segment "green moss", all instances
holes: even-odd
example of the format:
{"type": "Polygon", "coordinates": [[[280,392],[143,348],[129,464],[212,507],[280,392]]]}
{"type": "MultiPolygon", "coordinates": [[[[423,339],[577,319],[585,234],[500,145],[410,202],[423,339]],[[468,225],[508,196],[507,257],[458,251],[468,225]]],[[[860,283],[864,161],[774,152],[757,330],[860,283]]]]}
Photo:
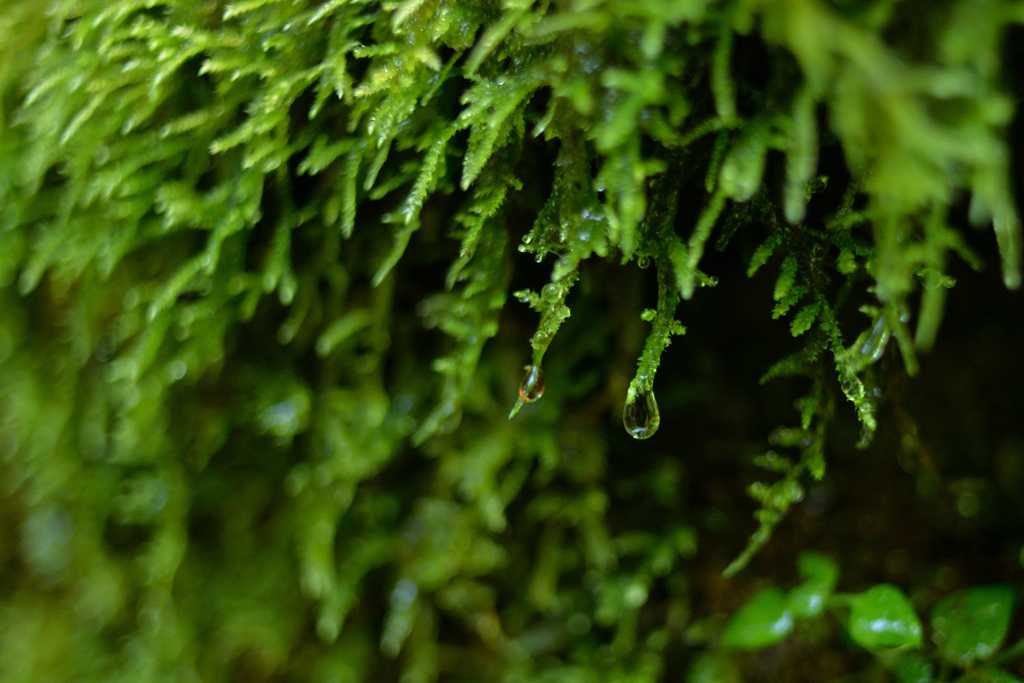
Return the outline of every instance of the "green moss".
{"type": "Polygon", "coordinates": [[[776,268],[773,318],[786,317],[797,347],[763,377],[807,376],[797,427],[777,431],[760,465],[780,478],[751,487],[759,527],[726,574],[740,571],[826,467],[826,431],[841,410],[857,414],[865,447],[877,428],[876,364],[893,338],[909,375],[936,341],[955,259],[978,265],[957,212],[969,194],[969,223],[993,226],[1006,287],[1020,284],[1021,230],[1011,191],[1007,129],[1015,108],[1005,89],[1000,37],[1024,16],[1019,3],[783,0],[612,0],[601,2],[421,0],[55,1],[44,12],[28,0],[8,0],[0,8],[0,440],[2,450],[0,676],[5,680],[660,680],[691,606],[682,564],[696,553],[694,519],[676,495],[681,466],[672,458],[627,474],[608,461],[607,417],[650,390],[672,337],[685,333],[679,311],[719,282],[706,272],[709,239],[719,251],[740,239],[757,242],[747,273],[776,268]],[[504,419],[526,360],[547,370],[548,395],[510,422],[504,419]],[[616,482],[645,494],[645,513],[611,519],[616,482]],[[607,274],[621,279],[607,311],[592,302],[607,274]],[[637,277],[653,263],[657,301],[645,302],[637,277]],[[520,321],[517,298],[541,315],[533,337],[520,321]],[[852,325],[844,311],[853,300],[870,319],[852,325]],[[625,330],[617,349],[608,326],[625,330]]]}

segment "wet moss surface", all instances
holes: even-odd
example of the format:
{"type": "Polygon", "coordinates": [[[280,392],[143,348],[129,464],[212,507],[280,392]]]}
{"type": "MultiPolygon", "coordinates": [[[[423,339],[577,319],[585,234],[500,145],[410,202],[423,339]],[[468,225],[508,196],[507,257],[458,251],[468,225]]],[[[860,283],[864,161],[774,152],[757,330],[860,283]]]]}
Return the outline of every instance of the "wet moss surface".
{"type": "Polygon", "coordinates": [[[1017,680],[1020,619],[1001,623],[1020,585],[1024,470],[1020,292],[1021,8],[1018,2],[625,0],[602,2],[457,1],[56,2],[47,11],[13,0],[0,6],[0,679],[7,681],[630,681],[1017,680]]]}

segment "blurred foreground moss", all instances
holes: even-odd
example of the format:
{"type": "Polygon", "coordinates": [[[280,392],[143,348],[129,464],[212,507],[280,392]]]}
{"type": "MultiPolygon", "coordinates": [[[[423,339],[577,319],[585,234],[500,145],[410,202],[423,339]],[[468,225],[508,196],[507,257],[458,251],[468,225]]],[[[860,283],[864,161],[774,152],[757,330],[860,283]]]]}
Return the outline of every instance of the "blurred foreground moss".
{"type": "MultiPolygon", "coordinates": [[[[992,522],[992,488],[1024,479],[1024,450],[1002,422],[985,429],[986,390],[973,385],[971,369],[1017,379],[1012,347],[999,342],[1018,329],[1019,299],[991,289],[963,303],[971,317],[952,339],[983,339],[995,361],[978,367],[945,357],[939,329],[955,279],[994,260],[1004,284],[1020,286],[1021,223],[1014,205],[1023,3],[996,0],[29,0],[0,1],[0,677],[3,681],[812,681],[866,670],[872,679],[903,670],[882,656],[874,663],[818,630],[795,642],[818,649],[821,664],[811,672],[721,656],[718,642],[774,644],[749,604],[789,609],[779,588],[746,605],[741,628],[724,620],[752,592],[735,574],[760,553],[758,570],[792,584],[792,555],[805,544],[834,552],[856,588],[902,578],[911,598],[898,594],[897,606],[920,611],[962,583],[1013,580],[1004,561],[1019,550],[1021,500],[1011,484],[1003,492],[1016,521],[992,522]],[[872,531],[871,514],[911,504],[926,537],[966,549],[973,537],[991,554],[994,577],[949,567],[920,543],[911,557],[899,518],[888,537],[872,531]],[[917,406],[908,374],[975,389],[951,392],[952,420],[937,395],[917,406]],[[844,482],[886,501],[826,512],[844,482]],[[864,531],[865,552],[841,545],[846,523],[864,531]],[[966,424],[945,456],[931,445],[966,424]],[[807,498],[789,539],[783,522],[807,498]],[[745,486],[758,507],[751,537],[745,486]]],[[[938,610],[950,653],[969,668],[980,658],[949,604],[938,610]]],[[[1020,408],[1019,385],[993,389],[992,400],[1020,408]]],[[[963,594],[1008,611],[1008,592],[963,594]]],[[[906,659],[907,680],[932,680],[918,660],[906,659]]],[[[855,630],[853,639],[871,649],[877,642],[855,630]]]]}

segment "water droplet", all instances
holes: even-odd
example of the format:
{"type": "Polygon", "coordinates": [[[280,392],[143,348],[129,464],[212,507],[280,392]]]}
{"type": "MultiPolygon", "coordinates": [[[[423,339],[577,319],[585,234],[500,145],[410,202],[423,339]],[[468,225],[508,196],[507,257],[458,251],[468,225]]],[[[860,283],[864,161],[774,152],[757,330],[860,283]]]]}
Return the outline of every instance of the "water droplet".
{"type": "Polygon", "coordinates": [[[637,261],[637,265],[642,269],[647,269],[650,264],[650,257],[646,256],[640,256],[637,261]]]}
{"type": "Polygon", "coordinates": [[[519,399],[523,402],[528,403],[539,399],[543,394],[545,387],[544,373],[542,368],[537,365],[531,365],[526,367],[526,373],[522,381],[519,391],[519,399]]]}
{"type": "Polygon", "coordinates": [[[884,354],[887,345],[891,335],[891,328],[883,315],[876,322],[872,331],[859,350],[860,354],[872,363],[877,362],[884,354]]]}
{"type": "Polygon", "coordinates": [[[853,370],[847,367],[840,371],[839,378],[841,387],[844,393],[850,400],[855,401],[864,397],[864,386],[853,370]]]}
{"type": "Polygon", "coordinates": [[[660,416],[656,400],[653,391],[649,390],[635,398],[632,402],[626,404],[623,411],[623,423],[627,432],[636,439],[646,439],[654,435],[660,424],[660,416]]]}

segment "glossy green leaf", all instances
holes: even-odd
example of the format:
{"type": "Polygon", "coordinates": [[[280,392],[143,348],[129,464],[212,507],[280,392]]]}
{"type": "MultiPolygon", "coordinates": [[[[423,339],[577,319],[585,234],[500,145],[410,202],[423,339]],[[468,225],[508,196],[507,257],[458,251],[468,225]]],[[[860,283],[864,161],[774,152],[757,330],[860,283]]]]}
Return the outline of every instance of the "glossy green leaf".
{"type": "Polygon", "coordinates": [[[1012,588],[1004,585],[976,587],[957,592],[941,600],[933,609],[931,618],[932,638],[938,647],[940,655],[948,661],[958,666],[965,667],[976,661],[990,658],[1001,646],[1008,630],[1014,598],[1012,588]]]}
{"type": "Polygon", "coordinates": [[[854,641],[866,648],[911,648],[920,646],[922,639],[922,625],[907,597],[897,588],[889,584],[879,584],[864,592],[851,596],[851,611],[849,625],[850,634],[854,641]]]}
{"type": "Polygon", "coordinates": [[[839,575],[839,567],[833,560],[819,553],[808,551],[798,556],[798,571],[804,582],[789,592],[788,599],[789,606],[796,617],[815,617],[823,612],[828,599],[834,591],[839,575]]]}
{"type": "Polygon", "coordinates": [[[736,649],[755,650],[775,644],[789,634],[793,627],[794,615],[784,594],[778,588],[767,588],[757,593],[745,603],[729,622],[722,637],[723,646],[736,649]]]}

